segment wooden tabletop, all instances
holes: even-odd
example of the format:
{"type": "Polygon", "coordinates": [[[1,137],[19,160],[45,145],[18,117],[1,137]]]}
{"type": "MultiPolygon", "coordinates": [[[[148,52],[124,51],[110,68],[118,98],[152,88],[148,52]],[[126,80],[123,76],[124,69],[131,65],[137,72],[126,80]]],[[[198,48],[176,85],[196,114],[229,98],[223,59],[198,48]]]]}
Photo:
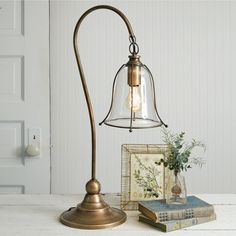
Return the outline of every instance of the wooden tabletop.
{"type": "MultiPolygon", "coordinates": [[[[112,229],[98,230],[83,230],[71,228],[63,225],[58,221],[58,216],[65,210],[81,201],[84,195],[0,195],[0,236],[45,236],[78,236],[82,235],[89,236],[95,235],[98,236],[105,235],[140,236],[164,235],[165,234],[145,224],[138,221],[138,211],[133,211],[127,212],[128,219],[125,223],[112,229]]],[[[214,236],[222,235],[235,236],[236,234],[236,194],[226,194],[222,195],[209,194],[195,195],[214,205],[218,220],[168,233],[168,235],[180,236],[214,236]]],[[[118,207],[119,205],[119,196],[116,194],[106,194],[103,198],[113,206],[118,207]]]]}

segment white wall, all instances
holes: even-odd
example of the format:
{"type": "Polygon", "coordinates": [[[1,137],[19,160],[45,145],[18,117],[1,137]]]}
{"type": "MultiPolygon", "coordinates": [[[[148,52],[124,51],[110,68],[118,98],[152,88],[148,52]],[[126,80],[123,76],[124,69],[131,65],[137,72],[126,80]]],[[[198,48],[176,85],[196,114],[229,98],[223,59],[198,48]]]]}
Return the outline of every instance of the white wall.
{"type": "MultiPolygon", "coordinates": [[[[236,193],[235,183],[236,179],[236,162],[234,150],[236,127],[235,123],[236,117],[235,101],[236,95],[234,91],[236,84],[236,2],[230,1],[57,1],[51,1],[51,74],[52,104],[52,193],[75,193],[84,192],[84,186],[90,175],[91,154],[90,141],[90,130],[87,110],[72,45],[72,34],[76,22],[83,12],[94,5],[107,3],[120,9],[127,15],[135,31],[143,62],[149,66],[155,77],[158,109],[164,121],[168,123],[170,128],[175,131],[186,131],[188,136],[203,140],[208,147],[205,156],[207,163],[202,169],[196,168],[191,170],[187,175],[188,192],[209,193],[236,193]]],[[[128,36],[126,27],[119,17],[113,13],[106,10],[101,10],[90,14],[84,22],[79,33],[81,56],[94,108],[96,124],[103,119],[109,107],[112,81],[115,74],[120,65],[127,62],[128,50],[128,36]]],[[[97,161],[97,175],[102,184],[102,192],[119,192],[120,188],[121,157],[120,146],[124,143],[161,143],[160,129],[155,129],[135,131],[131,134],[126,130],[109,128],[105,126],[101,127],[97,126],[97,161]]]]}

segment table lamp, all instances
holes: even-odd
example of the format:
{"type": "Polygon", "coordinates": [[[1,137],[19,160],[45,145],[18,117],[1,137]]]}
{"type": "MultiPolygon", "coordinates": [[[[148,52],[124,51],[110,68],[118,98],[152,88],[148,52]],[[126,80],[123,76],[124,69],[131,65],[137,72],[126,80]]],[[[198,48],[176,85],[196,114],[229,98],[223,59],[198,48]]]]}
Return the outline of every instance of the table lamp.
{"type": "Polygon", "coordinates": [[[100,193],[101,186],[96,177],[96,138],[94,116],[89,94],[79,54],[77,38],[80,25],[85,17],[90,13],[99,9],[105,9],[110,10],[118,14],[125,23],[128,30],[130,43],[129,50],[130,53],[128,62],[121,66],[114,78],[112,89],[112,96],[110,108],[105,118],[99,125],[105,124],[109,126],[129,129],[130,133],[134,129],[151,128],[163,125],[167,127],[160,117],[157,111],[153,76],[147,66],[142,63],[138,54],[139,50],[131,25],[126,16],[120,11],[112,6],[104,5],[99,5],[89,9],[81,16],[76,25],[74,30],[73,39],[74,50],[86,101],[90,118],[92,145],[92,159],[91,178],[86,185],[86,194],[82,202],[75,207],[73,207],[61,214],[60,221],[65,225],[76,228],[89,229],[99,229],[116,226],[126,221],[126,215],[122,210],[110,207],[103,199],[100,193]]]}

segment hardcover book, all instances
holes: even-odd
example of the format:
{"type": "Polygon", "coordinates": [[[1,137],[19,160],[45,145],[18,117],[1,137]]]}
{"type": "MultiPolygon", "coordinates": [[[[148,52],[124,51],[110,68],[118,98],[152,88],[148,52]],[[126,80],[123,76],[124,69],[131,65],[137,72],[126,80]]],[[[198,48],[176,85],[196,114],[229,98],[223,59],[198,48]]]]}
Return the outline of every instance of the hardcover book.
{"type": "Polygon", "coordinates": [[[138,210],[144,215],[152,220],[156,222],[159,222],[175,220],[193,218],[204,217],[208,217],[214,214],[214,209],[212,205],[200,199],[195,196],[188,196],[187,199],[187,203],[182,205],[183,204],[177,205],[170,205],[166,204],[166,200],[165,199],[159,200],[143,201],[139,202],[138,206],[138,210]]]}
{"type": "Polygon", "coordinates": [[[139,221],[146,223],[164,232],[168,232],[176,230],[183,228],[189,227],[195,225],[208,222],[215,220],[216,220],[216,216],[214,213],[213,215],[205,217],[200,217],[188,219],[177,220],[161,222],[155,222],[148,218],[143,215],[139,215],[139,221]]]}

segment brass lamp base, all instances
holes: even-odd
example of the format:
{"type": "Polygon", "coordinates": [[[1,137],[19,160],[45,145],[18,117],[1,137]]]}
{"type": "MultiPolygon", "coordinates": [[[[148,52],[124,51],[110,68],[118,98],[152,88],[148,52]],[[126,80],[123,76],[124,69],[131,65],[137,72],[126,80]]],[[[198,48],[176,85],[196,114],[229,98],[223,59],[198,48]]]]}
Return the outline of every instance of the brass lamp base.
{"type": "Polygon", "coordinates": [[[121,210],[115,208],[111,208],[103,199],[101,195],[99,194],[100,188],[100,183],[95,180],[91,180],[86,184],[86,189],[88,193],[86,194],[84,199],[77,207],[71,208],[61,214],[60,218],[60,222],[70,227],[85,229],[100,229],[104,228],[113,227],[121,224],[126,221],[126,214],[121,210]],[[99,191],[94,191],[94,187],[99,189],[99,191]]]}

